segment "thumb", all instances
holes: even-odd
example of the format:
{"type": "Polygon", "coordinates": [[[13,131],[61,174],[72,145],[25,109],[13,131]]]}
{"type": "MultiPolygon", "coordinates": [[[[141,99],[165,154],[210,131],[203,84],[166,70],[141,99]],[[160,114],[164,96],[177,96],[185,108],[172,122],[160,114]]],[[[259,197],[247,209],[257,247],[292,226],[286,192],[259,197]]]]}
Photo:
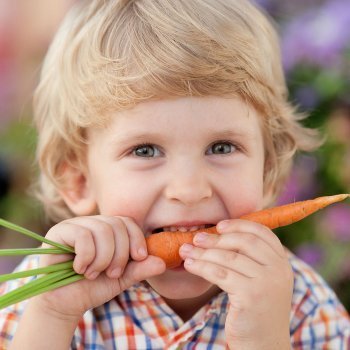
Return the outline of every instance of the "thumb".
{"type": "Polygon", "coordinates": [[[161,259],[157,257],[149,255],[147,258],[141,261],[131,261],[127,266],[123,274],[119,279],[121,290],[125,290],[134,284],[154,276],[161,274],[165,272],[166,268],[165,262],[161,259]]]}

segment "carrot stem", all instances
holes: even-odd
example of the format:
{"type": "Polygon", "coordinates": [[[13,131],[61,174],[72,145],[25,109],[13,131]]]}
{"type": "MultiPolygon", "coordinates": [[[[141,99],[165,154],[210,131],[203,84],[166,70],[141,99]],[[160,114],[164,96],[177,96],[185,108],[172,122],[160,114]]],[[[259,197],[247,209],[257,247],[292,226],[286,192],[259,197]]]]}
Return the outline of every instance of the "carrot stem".
{"type": "Polygon", "coordinates": [[[47,287],[54,283],[71,276],[77,273],[72,269],[67,269],[65,270],[53,272],[43,276],[31,281],[24,285],[18,288],[7,293],[0,298],[0,309],[17,302],[24,300],[40,293],[37,292],[43,288],[47,287]]]}
{"type": "Polygon", "coordinates": [[[16,279],[39,275],[43,274],[47,274],[53,272],[67,269],[72,268],[73,264],[73,261],[66,261],[68,262],[59,263],[39,268],[22,271],[11,273],[0,275],[0,283],[11,280],[16,279]]]}
{"type": "Polygon", "coordinates": [[[67,254],[67,251],[61,250],[63,249],[53,248],[21,248],[19,249],[0,249],[0,256],[9,256],[26,255],[47,254],[67,254]]]}
{"type": "Polygon", "coordinates": [[[22,227],[0,218],[0,226],[2,226],[8,228],[17,232],[23,234],[41,242],[46,243],[62,250],[69,253],[74,253],[74,249],[70,247],[61,244],[50,240],[22,227]]]}

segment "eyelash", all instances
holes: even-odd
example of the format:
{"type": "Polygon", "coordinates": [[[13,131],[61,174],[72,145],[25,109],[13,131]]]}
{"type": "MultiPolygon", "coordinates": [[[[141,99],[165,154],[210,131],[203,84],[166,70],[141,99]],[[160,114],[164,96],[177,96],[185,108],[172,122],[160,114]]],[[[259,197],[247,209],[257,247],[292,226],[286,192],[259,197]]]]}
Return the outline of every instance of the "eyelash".
{"type": "MultiPolygon", "coordinates": [[[[242,147],[239,145],[231,141],[225,140],[219,140],[214,142],[207,148],[209,149],[204,153],[207,155],[225,155],[230,154],[236,151],[240,152],[241,150],[242,152],[242,147]],[[229,145],[232,147],[230,152],[228,153],[217,153],[217,154],[212,152],[208,153],[208,150],[209,150],[214,146],[218,144],[224,144],[229,145]],[[232,151],[232,148],[234,148],[234,151],[232,151]]],[[[136,157],[147,158],[154,158],[154,154],[152,156],[140,156],[136,154],[137,150],[142,148],[151,147],[155,152],[153,153],[157,153],[158,152],[157,156],[159,156],[160,153],[161,155],[160,147],[154,144],[145,142],[147,143],[145,143],[139,144],[133,147],[131,151],[131,154],[136,157]]]]}
{"type": "MultiPolygon", "coordinates": [[[[220,153],[217,155],[223,155],[230,154],[234,152],[235,151],[241,151],[242,149],[239,145],[231,141],[225,140],[219,140],[214,142],[209,146],[208,150],[209,149],[210,149],[214,146],[220,144],[230,145],[231,147],[231,152],[227,153],[220,154],[220,153]],[[233,151],[232,152],[232,148],[234,148],[234,151],[233,151]]],[[[206,154],[208,154],[208,151],[206,151],[206,154]]],[[[216,153],[212,153],[210,154],[214,154],[216,153]]]]}
{"type": "MultiPolygon", "coordinates": [[[[159,147],[151,143],[141,143],[143,144],[139,144],[133,147],[131,151],[131,154],[137,157],[138,157],[136,153],[137,149],[139,149],[149,147],[153,148],[154,151],[154,149],[158,150],[159,153],[162,153],[159,151],[159,147]]],[[[151,157],[143,157],[144,158],[152,158],[153,156],[151,157]]],[[[140,156],[141,158],[142,158],[142,156],[140,156]]]]}

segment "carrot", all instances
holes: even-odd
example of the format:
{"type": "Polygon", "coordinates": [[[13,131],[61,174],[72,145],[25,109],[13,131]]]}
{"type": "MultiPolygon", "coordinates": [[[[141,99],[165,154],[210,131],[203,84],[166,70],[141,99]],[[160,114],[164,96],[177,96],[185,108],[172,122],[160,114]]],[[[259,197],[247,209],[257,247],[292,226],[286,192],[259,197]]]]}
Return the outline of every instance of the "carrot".
{"type": "Polygon", "coordinates": [[[257,222],[266,226],[272,229],[288,225],[298,221],[323,208],[329,205],[343,200],[350,197],[350,194],[337,194],[339,195],[327,196],[320,197],[310,200],[296,202],[281,206],[263,210],[245,215],[242,216],[241,219],[257,222]]]}
{"type": "MultiPolygon", "coordinates": [[[[240,219],[248,220],[256,222],[266,226],[272,229],[288,225],[298,221],[315,212],[333,203],[338,202],[350,197],[350,194],[339,194],[339,195],[319,197],[312,200],[302,201],[280,206],[262,210],[241,216],[240,219]]],[[[215,226],[191,232],[169,232],[165,231],[160,233],[154,234],[146,238],[148,253],[159,257],[165,261],[167,268],[173,268],[178,266],[182,263],[182,259],[179,254],[179,248],[185,243],[192,243],[194,235],[199,232],[218,233],[215,226]]]]}

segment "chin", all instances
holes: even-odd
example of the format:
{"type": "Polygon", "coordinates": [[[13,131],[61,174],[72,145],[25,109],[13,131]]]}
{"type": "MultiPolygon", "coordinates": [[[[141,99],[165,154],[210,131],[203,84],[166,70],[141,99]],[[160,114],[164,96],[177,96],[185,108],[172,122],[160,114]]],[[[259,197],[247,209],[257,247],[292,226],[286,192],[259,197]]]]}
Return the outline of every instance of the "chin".
{"type": "Polygon", "coordinates": [[[200,296],[204,294],[213,286],[211,283],[200,277],[192,274],[188,272],[183,268],[179,268],[167,270],[164,274],[150,278],[147,281],[152,288],[161,296],[166,299],[182,299],[195,298],[200,296]]]}

